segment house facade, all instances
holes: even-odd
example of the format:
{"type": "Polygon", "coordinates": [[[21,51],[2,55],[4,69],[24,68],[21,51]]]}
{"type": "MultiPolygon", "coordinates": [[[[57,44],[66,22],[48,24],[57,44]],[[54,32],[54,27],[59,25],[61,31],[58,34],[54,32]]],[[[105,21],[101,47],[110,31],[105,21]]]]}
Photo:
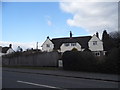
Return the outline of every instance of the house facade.
{"type": "Polygon", "coordinates": [[[15,52],[12,48],[12,44],[10,44],[9,47],[4,47],[0,46],[0,56],[13,53],[15,52]]]}
{"type": "Polygon", "coordinates": [[[42,51],[51,52],[51,51],[55,51],[62,52],[62,53],[66,51],[70,51],[75,48],[76,49],[79,51],[89,50],[93,52],[96,56],[101,56],[99,55],[104,54],[103,46],[103,42],[99,39],[98,35],[88,36],[76,37],[72,37],[71,31],[70,33],[70,37],[62,38],[56,38],[50,39],[48,36],[47,38],[43,44],[42,47],[42,51]]]}
{"type": "Polygon", "coordinates": [[[2,56],[2,46],[0,46],[0,56],[2,56]]]}
{"type": "Polygon", "coordinates": [[[53,51],[54,47],[54,45],[52,41],[51,41],[49,37],[47,37],[46,41],[45,41],[41,47],[42,47],[42,51],[46,51],[49,52],[53,51]]]}
{"type": "Polygon", "coordinates": [[[104,55],[103,42],[99,39],[100,38],[95,35],[93,35],[93,37],[89,40],[88,45],[89,45],[89,49],[97,56],[100,56],[102,53],[104,55]]]}
{"type": "Polygon", "coordinates": [[[81,51],[81,45],[77,42],[69,42],[71,43],[66,42],[68,43],[63,43],[60,47],[60,52],[64,52],[69,50],[73,50],[71,49],[75,48],[79,51],[81,51]]]}

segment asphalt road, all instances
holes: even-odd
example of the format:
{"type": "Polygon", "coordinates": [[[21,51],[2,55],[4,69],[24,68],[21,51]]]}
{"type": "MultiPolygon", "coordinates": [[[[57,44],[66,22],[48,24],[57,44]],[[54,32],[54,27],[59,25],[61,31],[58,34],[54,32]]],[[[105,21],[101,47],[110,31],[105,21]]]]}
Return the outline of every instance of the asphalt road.
{"type": "Polygon", "coordinates": [[[82,79],[78,78],[66,77],[56,76],[48,75],[34,74],[26,73],[14,72],[4,71],[3,69],[2,74],[3,74],[2,77],[2,88],[44,88],[53,89],[60,90],[58,89],[65,90],[63,89],[68,90],[70,90],[72,88],[118,88],[118,82],[103,81],[99,80],[82,79]]]}

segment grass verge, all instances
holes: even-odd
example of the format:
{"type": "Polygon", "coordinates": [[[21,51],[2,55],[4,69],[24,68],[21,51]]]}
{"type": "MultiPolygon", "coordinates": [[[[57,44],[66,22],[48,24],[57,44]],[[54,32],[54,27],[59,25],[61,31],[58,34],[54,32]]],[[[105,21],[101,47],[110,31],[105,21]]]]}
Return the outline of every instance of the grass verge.
{"type": "Polygon", "coordinates": [[[10,68],[21,69],[19,68],[24,69],[30,69],[43,70],[59,70],[59,68],[57,67],[40,67],[36,66],[38,67],[34,66],[1,66],[3,67],[10,68]]]}

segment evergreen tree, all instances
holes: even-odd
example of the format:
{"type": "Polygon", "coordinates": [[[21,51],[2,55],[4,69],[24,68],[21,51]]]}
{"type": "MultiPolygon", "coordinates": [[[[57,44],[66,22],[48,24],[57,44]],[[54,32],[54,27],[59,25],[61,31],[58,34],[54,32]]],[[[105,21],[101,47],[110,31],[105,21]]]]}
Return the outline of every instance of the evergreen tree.
{"type": "Polygon", "coordinates": [[[114,47],[112,39],[109,35],[106,30],[104,30],[102,35],[103,47],[105,51],[109,51],[110,50],[114,47]]]}
{"type": "Polygon", "coordinates": [[[106,30],[104,30],[102,36],[102,41],[104,41],[108,39],[109,37],[109,35],[106,30]]]}

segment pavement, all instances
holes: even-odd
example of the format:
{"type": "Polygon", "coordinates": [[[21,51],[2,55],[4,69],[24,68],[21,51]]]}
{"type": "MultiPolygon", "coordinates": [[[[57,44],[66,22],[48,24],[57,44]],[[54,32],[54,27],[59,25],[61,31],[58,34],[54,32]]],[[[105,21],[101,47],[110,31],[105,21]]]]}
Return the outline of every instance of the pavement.
{"type": "Polygon", "coordinates": [[[13,72],[27,73],[36,74],[47,75],[58,76],[65,77],[78,78],[85,79],[100,80],[105,81],[116,82],[120,82],[120,77],[119,79],[120,75],[108,74],[98,73],[84,72],[71,71],[59,70],[42,70],[28,69],[20,69],[16,68],[18,69],[12,68],[13,69],[9,68],[2,68],[2,70],[6,71],[10,72],[8,71],[13,72]]]}

